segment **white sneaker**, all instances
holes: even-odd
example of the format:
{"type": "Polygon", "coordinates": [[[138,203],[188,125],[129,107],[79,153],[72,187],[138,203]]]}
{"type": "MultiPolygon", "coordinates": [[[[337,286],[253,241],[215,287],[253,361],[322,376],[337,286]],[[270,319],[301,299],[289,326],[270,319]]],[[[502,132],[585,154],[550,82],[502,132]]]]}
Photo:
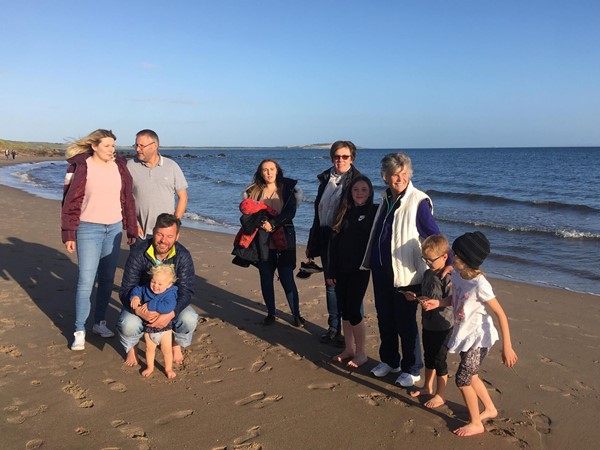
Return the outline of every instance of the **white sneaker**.
{"type": "Polygon", "coordinates": [[[79,351],[84,350],[85,346],[85,331],[78,331],[74,332],[74,340],[71,346],[71,350],[75,351],[79,351]]]}
{"type": "Polygon", "coordinates": [[[393,368],[386,363],[384,362],[380,362],[377,366],[372,369],[371,372],[374,376],[379,377],[383,377],[390,373],[397,373],[401,371],[400,367],[394,368],[393,368]]]}
{"type": "Polygon", "coordinates": [[[112,337],[114,336],[114,332],[107,328],[105,320],[98,322],[98,324],[93,324],[93,330],[92,328],[93,333],[100,335],[102,337],[107,338],[112,337]]]}
{"type": "Polygon", "coordinates": [[[420,375],[413,375],[408,373],[402,372],[398,378],[397,379],[395,383],[398,384],[403,387],[411,387],[415,384],[414,383],[419,381],[420,379],[420,375]]]}

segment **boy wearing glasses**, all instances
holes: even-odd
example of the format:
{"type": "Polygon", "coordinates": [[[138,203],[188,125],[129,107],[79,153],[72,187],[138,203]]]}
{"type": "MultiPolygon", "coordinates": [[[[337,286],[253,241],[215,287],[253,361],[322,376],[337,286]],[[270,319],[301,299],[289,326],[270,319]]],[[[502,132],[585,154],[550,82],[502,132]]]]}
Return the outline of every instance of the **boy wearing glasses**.
{"type": "MultiPolygon", "coordinates": [[[[430,398],[424,403],[427,408],[436,408],[442,406],[445,402],[445,393],[448,377],[447,362],[446,362],[448,350],[447,344],[453,329],[453,315],[450,307],[440,307],[430,311],[422,310],[422,340],[424,352],[425,372],[425,381],[422,389],[411,392],[411,397],[416,397],[427,394],[430,398]],[[434,373],[436,377],[436,389],[433,388],[434,380],[434,373]]],[[[448,240],[442,235],[431,235],[422,244],[422,258],[429,268],[424,274],[421,293],[423,297],[441,299],[451,295],[451,288],[450,275],[446,269],[450,248],[448,240]]],[[[410,300],[417,300],[416,296],[405,293],[406,298],[410,300]]]]}

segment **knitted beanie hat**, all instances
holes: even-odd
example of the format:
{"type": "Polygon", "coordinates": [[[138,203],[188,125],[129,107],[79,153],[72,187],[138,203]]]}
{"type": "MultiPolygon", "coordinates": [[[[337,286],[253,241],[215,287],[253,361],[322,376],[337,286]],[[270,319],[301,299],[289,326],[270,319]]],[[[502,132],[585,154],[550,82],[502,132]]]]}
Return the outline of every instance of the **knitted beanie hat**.
{"type": "Polygon", "coordinates": [[[476,231],[466,233],[455,239],[452,245],[452,249],[454,252],[465,264],[474,269],[478,269],[485,259],[490,253],[490,245],[488,240],[483,233],[476,231]]]}

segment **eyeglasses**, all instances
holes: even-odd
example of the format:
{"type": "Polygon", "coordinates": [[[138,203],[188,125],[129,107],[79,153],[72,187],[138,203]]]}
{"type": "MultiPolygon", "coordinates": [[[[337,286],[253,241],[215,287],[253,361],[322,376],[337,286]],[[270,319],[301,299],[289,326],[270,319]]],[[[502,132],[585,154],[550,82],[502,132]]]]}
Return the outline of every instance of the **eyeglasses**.
{"type": "Polygon", "coordinates": [[[136,143],[131,146],[133,149],[141,148],[139,149],[143,150],[147,147],[155,143],[156,142],[151,142],[145,145],[139,144],[136,143]]]}
{"type": "Polygon", "coordinates": [[[339,159],[345,160],[349,160],[347,159],[351,158],[351,155],[347,155],[348,154],[344,155],[334,155],[333,158],[335,160],[341,160],[339,159]]]}
{"type": "Polygon", "coordinates": [[[433,259],[422,257],[422,260],[428,265],[432,265],[432,264],[443,256],[445,255],[441,255],[433,259]]]}

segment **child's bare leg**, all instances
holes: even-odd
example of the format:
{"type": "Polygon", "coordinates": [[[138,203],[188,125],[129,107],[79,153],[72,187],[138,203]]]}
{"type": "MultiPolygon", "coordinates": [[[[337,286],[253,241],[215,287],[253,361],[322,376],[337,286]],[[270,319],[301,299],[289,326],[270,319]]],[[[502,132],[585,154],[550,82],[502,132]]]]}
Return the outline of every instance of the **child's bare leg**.
{"type": "Polygon", "coordinates": [[[154,369],[155,356],[156,350],[157,345],[153,342],[150,336],[150,333],[145,332],[144,334],[146,346],[146,352],[147,368],[141,372],[143,377],[149,377],[152,373],[154,369]]]}
{"type": "Polygon", "coordinates": [[[480,415],[480,419],[483,423],[484,420],[491,419],[497,417],[498,413],[496,408],[484,384],[478,376],[479,375],[473,375],[471,385],[473,387],[478,397],[481,401],[484,407],[484,408],[480,415]]]}
{"type": "Polygon", "coordinates": [[[127,353],[126,358],[124,362],[125,365],[129,367],[134,367],[138,365],[138,361],[136,353],[137,349],[135,348],[138,346],[133,346],[127,353]]]}
{"type": "Polygon", "coordinates": [[[175,342],[173,342],[172,345],[172,350],[173,362],[177,364],[183,364],[184,359],[182,351],[181,346],[175,342]]]}
{"type": "Polygon", "coordinates": [[[347,363],[348,367],[357,368],[362,365],[368,361],[368,359],[365,348],[366,334],[366,326],[363,320],[356,325],[352,326],[351,327],[354,338],[356,348],[356,352],[352,360],[347,363]]]}
{"type": "Polygon", "coordinates": [[[447,384],[448,374],[443,376],[437,376],[436,379],[437,384],[436,385],[436,389],[434,394],[432,398],[425,403],[426,407],[431,409],[439,407],[445,404],[445,393],[447,384]]]}
{"type": "Polygon", "coordinates": [[[345,347],[343,352],[333,357],[334,360],[338,362],[342,362],[346,359],[350,358],[354,356],[355,352],[354,345],[355,347],[354,337],[352,331],[352,327],[349,321],[343,319],[342,325],[344,337],[345,347]]]}
{"type": "Polygon", "coordinates": [[[435,370],[426,368],[425,371],[425,378],[424,385],[422,389],[413,391],[410,394],[412,398],[417,397],[423,395],[429,395],[433,394],[433,386],[435,370]]]}
{"type": "Polygon", "coordinates": [[[164,358],[165,372],[168,378],[171,379],[176,377],[176,374],[173,370],[173,352],[172,335],[172,331],[169,330],[162,335],[160,343],[161,351],[164,358]]]}
{"type": "Polygon", "coordinates": [[[459,388],[468,410],[470,417],[470,423],[453,431],[456,435],[463,437],[484,433],[485,429],[481,420],[479,410],[478,396],[472,385],[468,386],[463,386],[459,388]]]}

